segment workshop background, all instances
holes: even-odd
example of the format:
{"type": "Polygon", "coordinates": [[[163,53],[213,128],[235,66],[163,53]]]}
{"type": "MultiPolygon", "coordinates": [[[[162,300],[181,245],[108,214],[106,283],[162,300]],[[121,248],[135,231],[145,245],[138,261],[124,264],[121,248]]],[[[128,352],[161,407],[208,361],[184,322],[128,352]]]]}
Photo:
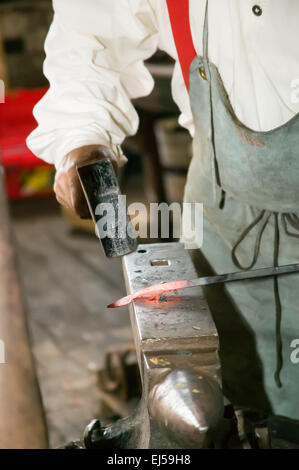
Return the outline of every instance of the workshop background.
{"type": "MultiPolygon", "coordinates": [[[[4,183],[13,231],[12,243],[16,252],[17,266],[34,360],[44,408],[50,448],[54,448],[81,437],[85,427],[91,419],[99,417],[104,423],[118,417],[128,415],[138,396],[138,387],[132,335],[127,308],[108,312],[105,306],[125,293],[124,283],[120,260],[107,260],[103,255],[91,222],[83,221],[58,206],[52,191],[54,169],[32,155],[25,144],[25,138],[36,125],[32,113],[32,107],[46,91],[48,84],[42,72],[44,56],[43,43],[53,15],[51,0],[30,0],[8,1],[0,0],[0,78],[5,82],[5,103],[0,103],[0,156],[4,171],[4,183]],[[126,350],[126,364],[121,360],[126,350]]],[[[177,125],[178,109],[171,99],[170,86],[173,64],[167,56],[158,52],[147,64],[155,79],[156,85],[151,96],[134,102],[142,123],[136,136],[125,141],[123,148],[129,162],[119,175],[122,192],[127,194],[128,202],[181,202],[191,150],[190,136],[177,125]]],[[[0,314],[0,338],[3,319],[4,312],[0,314]]],[[[14,395],[22,394],[24,390],[15,388],[14,395]]],[[[4,275],[0,268],[0,284],[4,275]]],[[[2,399],[0,407],[7,406],[2,399]]],[[[28,425],[28,433],[34,432],[28,425]]]]}

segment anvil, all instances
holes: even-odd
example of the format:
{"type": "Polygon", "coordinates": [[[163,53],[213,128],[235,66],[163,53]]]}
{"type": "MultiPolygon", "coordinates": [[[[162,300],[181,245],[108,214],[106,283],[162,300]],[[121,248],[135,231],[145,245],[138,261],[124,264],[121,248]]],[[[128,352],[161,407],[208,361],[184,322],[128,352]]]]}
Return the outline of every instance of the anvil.
{"type": "MultiPolygon", "coordinates": [[[[93,423],[88,427],[85,436],[85,446],[90,447],[103,447],[111,445],[120,448],[205,448],[219,441],[224,418],[224,400],[222,392],[221,371],[218,354],[219,346],[218,334],[201,287],[178,291],[170,295],[133,301],[129,308],[143,390],[141,401],[134,415],[113,425],[101,429],[99,424],[93,423]]],[[[123,257],[123,269],[128,294],[159,282],[195,278],[196,272],[188,252],[181,243],[153,244],[139,245],[136,251],[123,257]]]]}

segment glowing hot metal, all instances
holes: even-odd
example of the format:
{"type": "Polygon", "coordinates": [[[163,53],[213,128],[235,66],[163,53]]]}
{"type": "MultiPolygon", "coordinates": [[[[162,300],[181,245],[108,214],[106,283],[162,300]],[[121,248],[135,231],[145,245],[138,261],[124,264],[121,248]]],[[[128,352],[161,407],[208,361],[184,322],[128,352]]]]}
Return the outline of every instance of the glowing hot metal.
{"type": "Polygon", "coordinates": [[[282,266],[258,269],[256,270],[244,270],[244,271],[227,274],[199,278],[191,280],[183,280],[167,282],[150,286],[146,288],[122,298],[109,305],[108,308],[115,308],[127,305],[138,299],[151,296],[157,296],[157,300],[159,295],[164,293],[192,287],[209,285],[219,283],[238,281],[256,278],[261,278],[299,272],[299,263],[282,266]]]}

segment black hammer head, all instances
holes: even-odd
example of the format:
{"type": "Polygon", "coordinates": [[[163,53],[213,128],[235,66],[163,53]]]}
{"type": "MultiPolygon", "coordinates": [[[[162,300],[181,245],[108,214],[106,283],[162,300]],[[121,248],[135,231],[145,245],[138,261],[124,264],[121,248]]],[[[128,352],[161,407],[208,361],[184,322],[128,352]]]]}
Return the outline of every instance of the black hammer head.
{"type": "Polygon", "coordinates": [[[116,176],[111,162],[109,158],[93,162],[76,168],[90,211],[91,215],[96,227],[96,232],[101,241],[106,256],[110,258],[122,256],[136,250],[137,246],[136,235],[126,208],[126,201],[125,196],[121,194],[116,176]]]}

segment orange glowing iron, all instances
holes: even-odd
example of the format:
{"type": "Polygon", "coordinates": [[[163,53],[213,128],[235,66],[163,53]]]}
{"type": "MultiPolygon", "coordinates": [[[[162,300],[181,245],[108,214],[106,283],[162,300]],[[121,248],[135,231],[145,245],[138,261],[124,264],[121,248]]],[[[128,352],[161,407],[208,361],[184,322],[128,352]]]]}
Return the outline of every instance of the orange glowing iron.
{"type": "Polygon", "coordinates": [[[264,268],[253,270],[246,270],[239,272],[199,278],[191,280],[182,280],[167,282],[150,286],[146,288],[122,298],[108,306],[108,308],[115,308],[127,305],[137,299],[146,298],[150,296],[157,296],[164,293],[192,287],[211,285],[213,284],[229,282],[268,277],[299,272],[299,263],[297,264],[293,264],[276,267],[264,268]]]}

